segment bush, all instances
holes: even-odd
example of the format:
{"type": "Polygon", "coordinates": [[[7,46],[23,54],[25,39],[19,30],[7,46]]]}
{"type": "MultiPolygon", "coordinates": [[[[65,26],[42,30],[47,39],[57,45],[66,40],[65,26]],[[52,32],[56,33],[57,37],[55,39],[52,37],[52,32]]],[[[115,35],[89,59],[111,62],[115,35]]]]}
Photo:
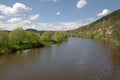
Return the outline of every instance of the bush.
{"type": "Polygon", "coordinates": [[[55,32],[54,36],[53,34],[52,40],[56,42],[57,43],[61,42],[65,40],[66,40],[67,36],[67,34],[63,32],[55,32]]]}

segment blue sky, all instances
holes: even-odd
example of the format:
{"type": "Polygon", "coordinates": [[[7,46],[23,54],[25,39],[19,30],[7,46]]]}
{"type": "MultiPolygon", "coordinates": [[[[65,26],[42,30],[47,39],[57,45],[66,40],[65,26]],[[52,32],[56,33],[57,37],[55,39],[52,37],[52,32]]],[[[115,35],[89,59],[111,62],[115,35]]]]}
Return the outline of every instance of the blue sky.
{"type": "Polygon", "coordinates": [[[33,28],[31,29],[44,30],[68,30],[77,28],[81,26],[92,22],[110,13],[115,10],[119,9],[120,7],[120,0],[0,0],[0,28],[3,29],[9,30],[13,30],[18,27],[23,27],[24,29],[33,28]]]}

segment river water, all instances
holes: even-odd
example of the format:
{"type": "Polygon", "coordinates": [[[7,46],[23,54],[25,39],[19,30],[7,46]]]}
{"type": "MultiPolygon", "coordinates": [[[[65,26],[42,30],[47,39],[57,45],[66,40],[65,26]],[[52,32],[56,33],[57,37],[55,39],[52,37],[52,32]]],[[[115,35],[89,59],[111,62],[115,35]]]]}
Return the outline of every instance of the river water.
{"type": "Polygon", "coordinates": [[[29,50],[25,50],[16,52],[16,54],[12,54],[8,55],[0,56],[0,80],[120,80],[120,48],[110,46],[102,42],[101,42],[94,40],[79,38],[69,38],[68,41],[59,44],[55,44],[48,47],[42,48],[33,49],[29,50]]]}

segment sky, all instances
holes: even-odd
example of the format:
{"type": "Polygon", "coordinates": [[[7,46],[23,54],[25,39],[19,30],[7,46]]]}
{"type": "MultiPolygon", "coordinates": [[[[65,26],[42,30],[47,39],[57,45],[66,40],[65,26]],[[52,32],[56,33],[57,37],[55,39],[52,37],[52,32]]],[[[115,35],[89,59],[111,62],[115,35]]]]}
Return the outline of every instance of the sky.
{"type": "Polygon", "coordinates": [[[99,19],[104,16],[109,14],[114,11],[118,9],[120,9],[120,0],[0,0],[0,29],[9,30],[13,30],[17,28],[17,27],[21,27],[24,29],[29,29],[46,30],[50,30],[54,31],[59,30],[70,30],[75,29],[99,19]]]}

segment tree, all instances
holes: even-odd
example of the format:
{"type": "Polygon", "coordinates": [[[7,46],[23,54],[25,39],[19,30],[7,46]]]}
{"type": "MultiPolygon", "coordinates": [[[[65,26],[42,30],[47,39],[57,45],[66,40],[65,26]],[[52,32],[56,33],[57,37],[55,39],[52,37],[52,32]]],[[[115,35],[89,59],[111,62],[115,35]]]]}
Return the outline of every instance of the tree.
{"type": "Polygon", "coordinates": [[[41,44],[39,41],[39,35],[36,33],[31,32],[23,30],[24,29],[18,28],[16,29],[9,34],[9,42],[11,43],[10,46],[12,50],[19,50],[24,49],[37,47],[42,45],[41,44]]]}
{"type": "Polygon", "coordinates": [[[52,37],[52,33],[49,31],[45,32],[41,35],[41,40],[47,42],[51,41],[52,37]]]}
{"type": "Polygon", "coordinates": [[[18,28],[16,29],[11,32],[10,31],[9,37],[10,43],[13,44],[22,44],[22,43],[25,38],[24,34],[25,36],[25,32],[22,28],[18,28]]]}
{"type": "Polygon", "coordinates": [[[67,37],[66,33],[62,32],[58,31],[60,32],[55,32],[54,36],[53,34],[52,40],[54,40],[56,42],[60,42],[64,41],[67,37]]]}
{"type": "Polygon", "coordinates": [[[7,45],[9,40],[8,39],[8,32],[2,31],[0,31],[0,46],[6,46],[7,45]]]}

